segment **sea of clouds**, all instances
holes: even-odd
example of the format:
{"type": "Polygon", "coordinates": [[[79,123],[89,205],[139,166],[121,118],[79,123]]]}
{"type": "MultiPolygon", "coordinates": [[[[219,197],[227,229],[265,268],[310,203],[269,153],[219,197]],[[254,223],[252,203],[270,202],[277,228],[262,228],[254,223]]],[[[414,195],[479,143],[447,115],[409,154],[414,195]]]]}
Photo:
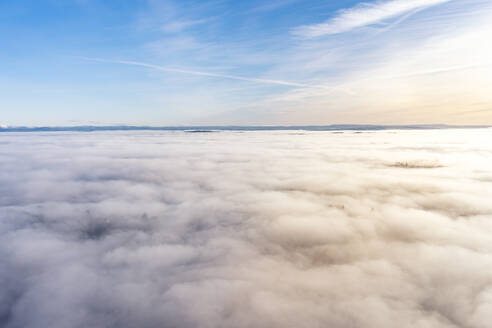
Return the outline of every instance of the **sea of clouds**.
{"type": "Polygon", "coordinates": [[[0,134],[0,328],[126,327],[153,328],[277,327],[394,328],[490,327],[492,320],[492,129],[453,129],[447,130],[355,132],[315,132],[289,131],[188,133],[181,131],[14,133],[0,134]]]}

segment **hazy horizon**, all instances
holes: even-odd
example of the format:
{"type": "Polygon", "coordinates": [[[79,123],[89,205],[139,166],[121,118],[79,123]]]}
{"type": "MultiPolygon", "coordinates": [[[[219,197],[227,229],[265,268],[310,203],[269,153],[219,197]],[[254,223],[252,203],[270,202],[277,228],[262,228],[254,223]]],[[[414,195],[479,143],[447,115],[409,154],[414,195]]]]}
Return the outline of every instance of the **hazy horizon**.
{"type": "Polygon", "coordinates": [[[477,124],[475,125],[455,125],[435,123],[415,124],[383,124],[359,124],[342,123],[338,124],[310,125],[229,125],[140,125],[126,124],[104,125],[59,125],[34,125],[30,126],[24,125],[0,125],[0,131],[6,131],[20,129],[23,131],[41,131],[37,129],[58,129],[61,131],[79,130],[83,131],[86,127],[104,131],[105,129],[114,130],[121,129],[125,130],[140,129],[173,129],[182,130],[198,128],[206,128],[224,130],[239,129],[237,130],[272,129],[280,130],[285,129],[321,129],[326,128],[326,131],[337,129],[341,130],[345,129],[347,130],[358,129],[362,130],[383,129],[420,129],[425,128],[429,129],[450,128],[485,128],[492,127],[492,125],[477,124]]]}

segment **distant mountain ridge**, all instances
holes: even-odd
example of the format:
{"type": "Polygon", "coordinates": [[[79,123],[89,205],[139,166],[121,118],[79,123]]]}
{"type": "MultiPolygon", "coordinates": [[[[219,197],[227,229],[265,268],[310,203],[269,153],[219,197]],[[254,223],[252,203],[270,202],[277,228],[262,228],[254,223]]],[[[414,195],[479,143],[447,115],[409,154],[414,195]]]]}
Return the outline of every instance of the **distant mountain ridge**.
{"type": "Polygon", "coordinates": [[[54,132],[71,131],[82,132],[105,131],[176,131],[195,132],[228,131],[269,131],[292,130],[317,131],[341,131],[345,130],[360,131],[389,130],[441,129],[472,128],[488,128],[491,126],[485,125],[456,125],[434,124],[412,125],[370,125],[348,124],[337,124],[333,125],[312,125],[306,126],[302,125],[296,126],[206,126],[129,126],[125,125],[107,126],[41,126],[37,127],[15,126],[0,126],[0,132],[54,132]]]}

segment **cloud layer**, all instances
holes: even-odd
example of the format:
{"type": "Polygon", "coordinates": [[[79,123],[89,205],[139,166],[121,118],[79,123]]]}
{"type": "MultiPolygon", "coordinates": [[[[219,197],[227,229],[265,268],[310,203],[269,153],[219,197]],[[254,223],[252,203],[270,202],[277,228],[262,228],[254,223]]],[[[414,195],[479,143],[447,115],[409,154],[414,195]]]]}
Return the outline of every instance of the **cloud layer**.
{"type": "Polygon", "coordinates": [[[215,133],[147,132],[4,134],[0,136],[0,327],[260,327],[393,327],[396,321],[400,327],[488,327],[492,317],[492,206],[489,199],[492,192],[490,129],[465,130],[350,132],[221,132],[215,133]]]}

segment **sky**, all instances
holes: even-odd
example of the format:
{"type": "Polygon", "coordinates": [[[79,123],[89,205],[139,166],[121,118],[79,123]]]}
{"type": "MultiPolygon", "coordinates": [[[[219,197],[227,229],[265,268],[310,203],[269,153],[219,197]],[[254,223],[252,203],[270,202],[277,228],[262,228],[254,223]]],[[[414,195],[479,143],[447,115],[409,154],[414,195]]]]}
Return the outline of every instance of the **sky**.
{"type": "Polygon", "coordinates": [[[386,0],[368,1],[274,0],[270,1],[194,0],[141,0],[137,1],[95,0],[5,0],[0,2],[0,125],[199,125],[231,125],[388,124],[492,124],[492,0],[386,0]]]}

